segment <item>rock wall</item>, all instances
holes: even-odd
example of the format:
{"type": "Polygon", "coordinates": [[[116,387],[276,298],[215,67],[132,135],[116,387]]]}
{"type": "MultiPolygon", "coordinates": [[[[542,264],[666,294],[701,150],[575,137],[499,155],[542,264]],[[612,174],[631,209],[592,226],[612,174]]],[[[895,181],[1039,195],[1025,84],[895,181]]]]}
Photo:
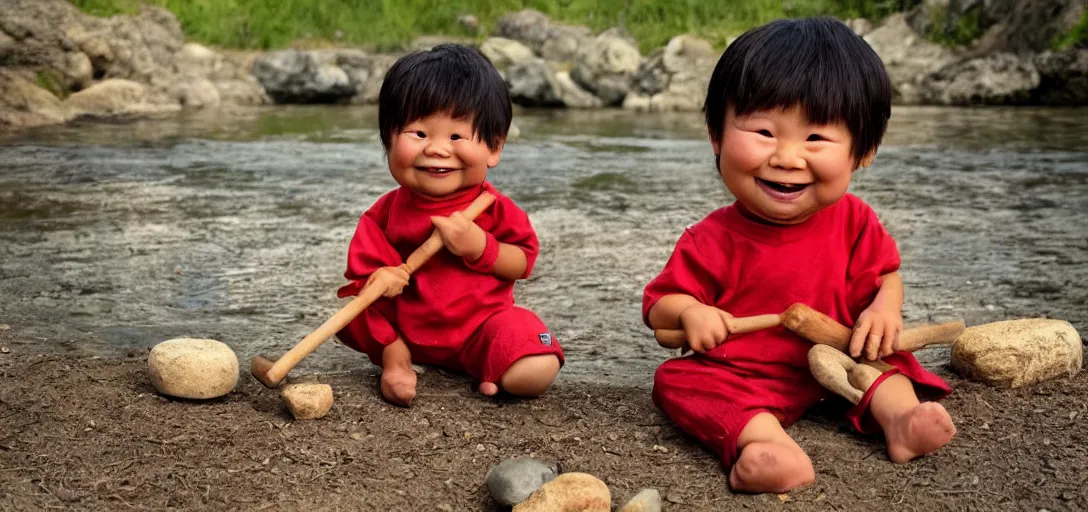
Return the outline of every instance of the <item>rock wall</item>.
{"type": "MultiPolygon", "coordinates": [[[[130,116],[227,105],[258,105],[272,103],[374,103],[387,70],[399,55],[367,53],[357,49],[287,50],[266,53],[218,51],[185,41],[178,21],[169,11],[147,6],[137,15],[100,18],[82,13],[65,0],[0,0],[0,126],[26,126],[64,122],[84,116],[130,116]]],[[[879,53],[891,77],[897,104],[982,105],[1088,105],[1088,47],[1049,50],[1051,42],[1077,24],[1085,12],[1084,0],[927,0],[911,11],[890,16],[876,26],[865,20],[848,20],[848,24],[879,53]],[[961,46],[940,45],[923,36],[956,32],[978,35],[961,46]]],[[[558,23],[535,11],[525,10],[506,15],[496,22],[495,37],[485,39],[479,47],[501,72],[516,103],[527,106],[579,108],[621,107],[643,111],[700,110],[710,74],[720,53],[705,41],[686,35],[675,36],[666,46],[643,56],[633,38],[616,28],[595,35],[587,28],[558,23]]],[[[442,40],[427,38],[425,48],[442,40]]]]}

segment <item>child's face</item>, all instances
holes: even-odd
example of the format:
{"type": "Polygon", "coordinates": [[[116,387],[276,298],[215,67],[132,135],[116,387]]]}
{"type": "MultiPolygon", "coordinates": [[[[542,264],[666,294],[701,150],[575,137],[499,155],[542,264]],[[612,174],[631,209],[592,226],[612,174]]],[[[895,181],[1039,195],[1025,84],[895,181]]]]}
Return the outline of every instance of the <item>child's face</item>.
{"type": "Polygon", "coordinates": [[[764,220],[778,224],[794,224],[803,222],[821,209],[834,203],[846,193],[855,165],[852,153],[852,136],[844,124],[821,125],[809,124],[799,107],[786,110],[760,111],[737,117],[732,108],[728,109],[720,140],[711,140],[715,153],[720,155],[719,171],[728,189],[746,209],[764,220]]]}
{"type": "Polygon", "coordinates": [[[472,119],[455,119],[444,113],[436,113],[410,123],[393,136],[388,154],[388,164],[392,175],[399,184],[424,196],[439,198],[462,189],[481,184],[486,177],[488,168],[493,167],[499,162],[502,146],[492,152],[483,141],[473,137],[472,119]]]}

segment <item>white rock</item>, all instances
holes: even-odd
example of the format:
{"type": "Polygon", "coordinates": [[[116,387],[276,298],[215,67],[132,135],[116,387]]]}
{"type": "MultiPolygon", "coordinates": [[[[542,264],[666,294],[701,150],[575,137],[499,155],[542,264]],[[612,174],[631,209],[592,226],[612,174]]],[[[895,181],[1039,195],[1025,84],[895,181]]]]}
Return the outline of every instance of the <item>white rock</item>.
{"type": "Polygon", "coordinates": [[[640,491],[616,512],[661,512],[661,497],[659,492],[655,489],[648,488],[640,491]]]}
{"type": "Polygon", "coordinates": [[[1071,377],[1081,368],[1083,356],[1081,338],[1071,324],[1065,321],[1052,319],[1022,319],[990,323],[968,328],[955,340],[952,351],[952,366],[965,376],[1002,387],[1015,388],[1054,378],[1071,377]]]}
{"type": "Polygon", "coordinates": [[[285,403],[295,419],[300,420],[318,419],[323,417],[330,411],[333,404],[333,392],[330,385],[318,383],[299,383],[286,385],[281,394],[285,403]]]}
{"type": "Polygon", "coordinates": [[[220,397],[232,391],[236,385],[239,377],[239,369],[238,360],[234,352],[224,343],[209,339],[178,338],[161,342],[151,350],[148,359],[149,376],[152,384],[159,393],[176,397],[194,399],[206,399],[220,397]]]}

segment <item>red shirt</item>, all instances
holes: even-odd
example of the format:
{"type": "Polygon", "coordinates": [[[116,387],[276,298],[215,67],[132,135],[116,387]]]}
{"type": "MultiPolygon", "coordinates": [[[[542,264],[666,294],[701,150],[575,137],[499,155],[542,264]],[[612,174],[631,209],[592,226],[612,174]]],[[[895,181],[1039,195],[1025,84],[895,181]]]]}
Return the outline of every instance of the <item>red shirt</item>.
{"type": "MultiPolygon", "coordinates": [[[[644,288],[643,319],[648,323],[649,310],[665,294],[688,294],[707,305],[713,305],[738,317],[782,312],[793,303],[804,303],[847,326],[853,326],[857,317],[871,302],[878,290],[880,276],[897,270],[901,262],[896,245],[871,208],[854,195],[846,194],[840,201],[820,211],[803,223],[790,226],[771,225],[754,219],[735,204],[717,210],[684,231],[665,269],[644,288]]],[[[812,344],[782,327],[729,336],[723,344],[705,354],[712,359],[727,360],[735,367],[764,371],[766,364],[808,368],[807,353],[812,344]]]]}
{"type": "MultiPolygon", "coordinates": [[[[474,221],[499,242],[517,246],[526,253],[527,264],[523,279],[531,273],[540,245],[528,217],[511,199],[501,194],[488,182],[456,193],[437,201],[426,199],[401,186],[382,196],[361,218],[349,247],[346,278],[353,281],[337,290],[339,297],[356,295],[372,272],[381,267],[399,265],[434,232],[431,216],[446,216],[466,208],[483,190],[493,194],[496,201],[474,221]]],[[[488,317],[513,305],[514,282],[470,268],[462,259],[443,249],[411,276],[410,283],[394,301],[396,312],[394,326],[406,339],[416,344],[438,346],[458,345],[468,338],[488,317]]]]}

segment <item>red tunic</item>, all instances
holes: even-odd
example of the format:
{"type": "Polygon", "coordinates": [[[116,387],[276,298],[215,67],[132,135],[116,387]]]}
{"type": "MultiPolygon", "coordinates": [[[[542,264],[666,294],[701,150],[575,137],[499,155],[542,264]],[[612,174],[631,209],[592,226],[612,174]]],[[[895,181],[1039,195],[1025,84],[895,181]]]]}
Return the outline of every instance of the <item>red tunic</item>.
{"type": "Polygon", "coordinates": [[[401,336],[408,345],[416,362],[466,369],[475,377],[486,380],[500,376],[507,366],[518,358],[539,353],[554,353],[562,360],[562,354],[558,344],[535,315],[514,305],[514,282],[494,275],[489,271],[497,258],[499,242],[517,246],[525,252],[527,263],[523,278],[530,275],[539,250],[538,240],[526,213],[486,181],[481,186],[461,191],[436,201],[426,199],[402,187],[385,194],[362,215],[349,247],[346,278],[352,281],[338,290],[339,297],[356,296],[372,272],[381,267],[399,265],[434,232],[431,216],[446,216],[464,209],[483,191],[493,194],[496,201],[474,221],[488,234],[488,245],[479,261],[469,262],[445,250],[439,252],[413,274],[402,294],[393,299],[381,298],[337,335],[346,345],[367,353],[375,364],[380,364],[380,351],[401,336]],[[465,361],[466,353],[471,353],[473,359],[492,359],[488,361],[465,361]],[[494,325],[481,329],[490,318],[503,325],[494,325]],[[506,324],[511,322],[520,324],[516,329],[506,324]],[[497,342],[506,346],[492,346],[497,342]]]}
{"type": "MultiPolygon", "coordinates": [[[[664,270],[644,289],[643,314],[647,325],[649,311],[663,295],[686,294],[738,317],[781,312],[794,303],[804,303],[847,326],[853,326],[858,315],[870,304],[879,288],[879,276],[899,270],[900,260],[896,245],[869,206],[851,194],[801,224],[789,226],[770,225],[751,218],[736,204],[717,210],[684,232],[664,270]]],[[[707,421],[720,422],[725,430],[706,437],[690,431],[717,451],[731,464],[736,436],[751,417],[762,410],[772,412],[787,426],[815,402],[829,395],[809,373],[807,355],[812,343],[781,327],[729,336],[723,344],[705,353],[666,361],[655,375],[655,402],[685,430],[703,430],[707,421]]],[[[910,353],[902,352],[884,359],[932,394],[944,396],[950,389],[940,378],[923,369],[910,353]]],[[[850,415],[859,430],[875,385],[850,415]]]]}

